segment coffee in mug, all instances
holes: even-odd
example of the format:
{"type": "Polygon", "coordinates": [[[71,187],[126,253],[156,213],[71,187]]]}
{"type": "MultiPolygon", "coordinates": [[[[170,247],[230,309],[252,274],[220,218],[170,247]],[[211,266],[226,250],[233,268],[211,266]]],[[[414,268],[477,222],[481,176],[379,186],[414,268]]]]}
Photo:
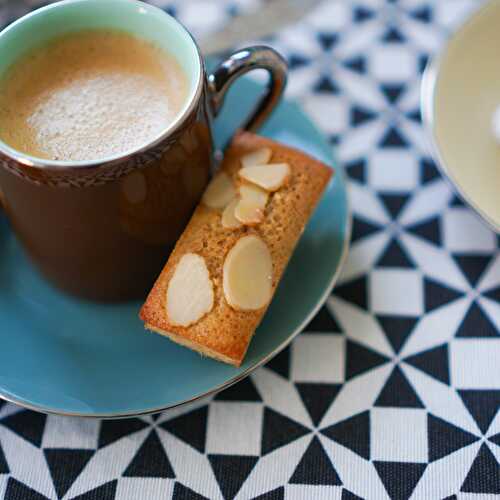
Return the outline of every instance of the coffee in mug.
{"type": "Polygon", "coordinates": [[[188,79],[176,59],[170,54],[149,42],[122,31],[114,30],[87,30],[55,38],[20,58],[0,81],[0,138],[14,149],[42,159],[73,161],[96,160],[130,151],[149,143],[172,123],[187,98],[188,90],[188,79]]]}

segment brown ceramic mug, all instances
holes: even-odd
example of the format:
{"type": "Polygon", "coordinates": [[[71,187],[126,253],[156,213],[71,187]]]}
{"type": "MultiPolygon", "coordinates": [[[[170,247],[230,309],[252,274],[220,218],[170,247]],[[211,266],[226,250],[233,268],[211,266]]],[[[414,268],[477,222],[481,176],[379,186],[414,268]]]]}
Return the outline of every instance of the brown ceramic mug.
{"type": "Polygon", "coordinates": [[[114,301],[142,297],[147,292],[188,221],[210,177],[213,163],[212,118],[216,117],[223,103],[225,93],[236,78],[252,69],[266,69],[270,75],[270,82],[266,93],[244,125],[246,129],[256,130],[279,102],[286,80],[286,64],[276,52],[266,47],[253,47],[236,52],[208,76],[198,48],[189,33],[174,19],[155,7],[133,0],[66,0],[38,10],[20,19],[0,33],[0,54],[6,53],[0,64],[0,76],[20,55],[55,36],[85,28],[118,28],[168,47],[178,58],[190,80],[190,96],[179,116],[157,139],[135,151],[104,160],[84,162],[45,161],[17,152],[0,141],[0,200],[18,238],[33,261],[48,280],[69,293],[92,300],[114,301]]]}

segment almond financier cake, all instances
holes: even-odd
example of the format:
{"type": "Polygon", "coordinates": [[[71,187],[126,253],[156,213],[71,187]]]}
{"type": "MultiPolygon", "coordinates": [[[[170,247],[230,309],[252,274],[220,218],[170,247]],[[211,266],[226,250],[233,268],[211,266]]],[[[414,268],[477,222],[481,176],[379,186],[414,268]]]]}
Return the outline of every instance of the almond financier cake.
{"type": "Polygon", "coordinates": [[[211,182],[141,310],[140,315],[146,327],[203,354],[236,366],[241,364],[251,339],[266,311],[294,249],[333,172],[330,167],[301,152],[268,139],[243,131],[237,135],[226,152],[221,166],[211,182]]]}

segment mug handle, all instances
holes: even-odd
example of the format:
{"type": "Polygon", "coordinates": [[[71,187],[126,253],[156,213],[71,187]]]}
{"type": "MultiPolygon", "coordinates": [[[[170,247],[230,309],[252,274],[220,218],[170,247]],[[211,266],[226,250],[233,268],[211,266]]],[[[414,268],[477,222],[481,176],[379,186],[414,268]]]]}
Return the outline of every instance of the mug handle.
{"type": "Polygon", "coordinates": [[[268,72],[270,77],[266,91],[241,127],[242,129],[255,132],[262,126],[279,102],[286,86],[288,65],[282,56],[272,48],[265,46],[252,46],[235,52],[227,59],[218,65],[214,72],[208,76],[209,98],[214,118],[218,115],[223,105],[227,91],[235,80],[246,73],[256,69],[264,69],[268,72]]]}

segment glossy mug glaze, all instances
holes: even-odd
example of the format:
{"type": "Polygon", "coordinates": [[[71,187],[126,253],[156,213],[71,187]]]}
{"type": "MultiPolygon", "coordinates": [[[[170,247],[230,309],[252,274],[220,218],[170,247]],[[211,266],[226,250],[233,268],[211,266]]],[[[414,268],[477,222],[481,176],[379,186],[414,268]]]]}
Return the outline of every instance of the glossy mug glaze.
{"type": "Polygon", "coordinates": [[[267,47],[259,46],[238,51],[217,67],[213,74],[207,75],[199,50],[189,33],[174,19],[156,7],[133,0],[65,0],[35,11],[12,24],[0,34],[0,76],[23,54],[56,36],[85,29],[120,29],[155,43],[177,57],[189,80],[189,97],[175,121],[153,141],[139,149],[101,160],[69,162],[41,160],[14,150],[0,140],[0,200],[13,228],[28,254],[46,278],[63,290],[86,299],[112,301],[144,297],[153,282],[188,221],[211,175],[214,155],[211,124],[222,106],[225,93],[236,78],[253,69],[266,69],[270,75],[268,90],[243,126],[253,131],[263,123],[279,101],[286,82],[286,64],[276,52],[267,47]]]}

